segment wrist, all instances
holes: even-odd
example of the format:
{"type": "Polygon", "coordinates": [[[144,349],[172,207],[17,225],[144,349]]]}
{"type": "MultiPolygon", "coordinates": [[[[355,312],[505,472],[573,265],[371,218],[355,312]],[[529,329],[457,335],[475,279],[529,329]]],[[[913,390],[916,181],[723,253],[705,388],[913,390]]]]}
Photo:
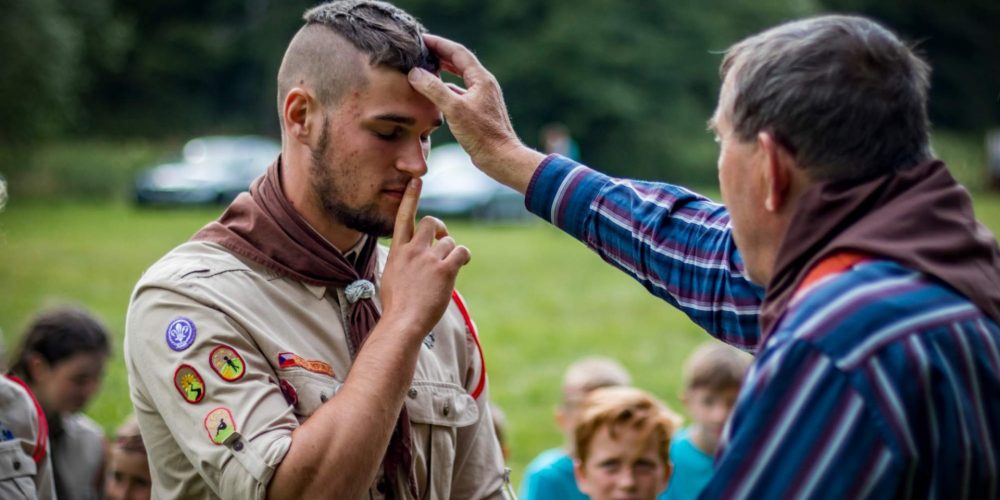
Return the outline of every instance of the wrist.
{"type": "Polygon", "coordinates": [[[426,328],[420,325],[420,322],[401,316],[389,313],[382,316],[372,333],[374,337],[376,333],[380,333],[380,337],[384,335],[394,341],[403,341],[407,343],[419,344],[430,331],[431,328],[426,328]]]}

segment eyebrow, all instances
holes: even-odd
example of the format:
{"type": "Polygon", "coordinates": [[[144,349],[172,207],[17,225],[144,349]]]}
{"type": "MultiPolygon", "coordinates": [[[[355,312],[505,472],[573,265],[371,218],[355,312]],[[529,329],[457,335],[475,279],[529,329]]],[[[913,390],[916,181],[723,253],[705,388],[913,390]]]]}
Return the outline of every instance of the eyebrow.
{"type": "MultiPolygon", "coordinates": [[[[412,117],[400,115],[393,113],[387,113],[378,115],[372,118],[379,121],[386,121],[408,126],[412,126],[416,124],[416,119],[412,117]]],[[[432,122],[433,127],[439,127],[443,125],[443,120],[439,118],[432,122]]]]}

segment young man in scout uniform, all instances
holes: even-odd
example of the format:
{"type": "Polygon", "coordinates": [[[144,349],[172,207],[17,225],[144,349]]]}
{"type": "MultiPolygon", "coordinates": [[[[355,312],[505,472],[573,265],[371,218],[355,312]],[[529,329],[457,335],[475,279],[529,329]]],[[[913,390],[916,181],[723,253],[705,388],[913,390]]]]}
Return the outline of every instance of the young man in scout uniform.
{"type": "Polygon", "coordinates": [[[305,13],[306,24],[291,41],[278,74],[278,108],[282,124],[282,154],[250,191],[238,197],[222,216],[152,266],[136,286],[129,310],[125,346],[132,399],[149,455],[154,497],[291,498],[501,498],[506,474],[488,408],[485,367],[472,322],[453,287],[459,268],[469,260],[468,250],[456,244],[440,221],[426,217],[414,228],[413,221],[431,133],[443,123],[438,108],[410,88],[405,73],[416,65],[436,72],[436,61],[421,42],[422,27],[409,14],[381,1],[353,0],[324,4],[305,13]],[[392,234],[389,254],[375,239],[392,234]]]}
{"type": "Polygon", "coordinates": [[[489,175],[525,193],[527,208],[579,239],[723,341],[756,355],[716,454],[716,471],[701,495],[705,498],[858,498],[1000,496],[1000,271],[1000,249],[994,236],[974,218],[970,196],[932,153],[926,107],[930,68],[890,31],[865,18],[825,16],[783,24],[742,41],[728,50],[721,66],[722,84],[718,106],[710,122],[721,148],[718,165],[723,206],[676,185],[611,178],[559,155],[544,156],[522,145],[512,129],[496,80],[465,47],[437,37],[424,37],[447,69],[463,76],[467,89],[449,88],[437,77],[419,68],[410,71],[411,83],[441,108],[455,137],[489,175]]]}

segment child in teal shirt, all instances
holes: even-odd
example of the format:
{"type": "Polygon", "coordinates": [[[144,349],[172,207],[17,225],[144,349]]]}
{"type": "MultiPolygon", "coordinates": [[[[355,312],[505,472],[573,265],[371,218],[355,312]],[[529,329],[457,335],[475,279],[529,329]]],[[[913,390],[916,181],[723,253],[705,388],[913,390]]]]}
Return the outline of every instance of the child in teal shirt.
{"type": "Polygon", "coordinates": [[[696,499],[714,471],[714,456],[725,425],[733,409],[745,374],[752,360],[749,355],[717,341],[710,341],[700,346],[689,356],[684,368],[684,391],[682,398],[693,423],[677,432],[673,438],[670,449],[670,457],[674,467],[673,474],[665,494],[660,497],[664,500],[696,499]]]}

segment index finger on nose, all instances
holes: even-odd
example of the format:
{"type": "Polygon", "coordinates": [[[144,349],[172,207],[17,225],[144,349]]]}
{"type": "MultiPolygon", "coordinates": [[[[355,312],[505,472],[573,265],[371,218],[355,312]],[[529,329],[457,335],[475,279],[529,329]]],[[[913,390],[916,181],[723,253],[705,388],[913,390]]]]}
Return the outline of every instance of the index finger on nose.
{"type": "Polygon", "coordinates": [[[391,248],[408,242],[412,239],[414,232],[415,218],[419,202],[419,198],[421,187],[421,180],[418,178],[412,178],[407,184],[404,194],[397,212],[393,234],[391,248]]]}

